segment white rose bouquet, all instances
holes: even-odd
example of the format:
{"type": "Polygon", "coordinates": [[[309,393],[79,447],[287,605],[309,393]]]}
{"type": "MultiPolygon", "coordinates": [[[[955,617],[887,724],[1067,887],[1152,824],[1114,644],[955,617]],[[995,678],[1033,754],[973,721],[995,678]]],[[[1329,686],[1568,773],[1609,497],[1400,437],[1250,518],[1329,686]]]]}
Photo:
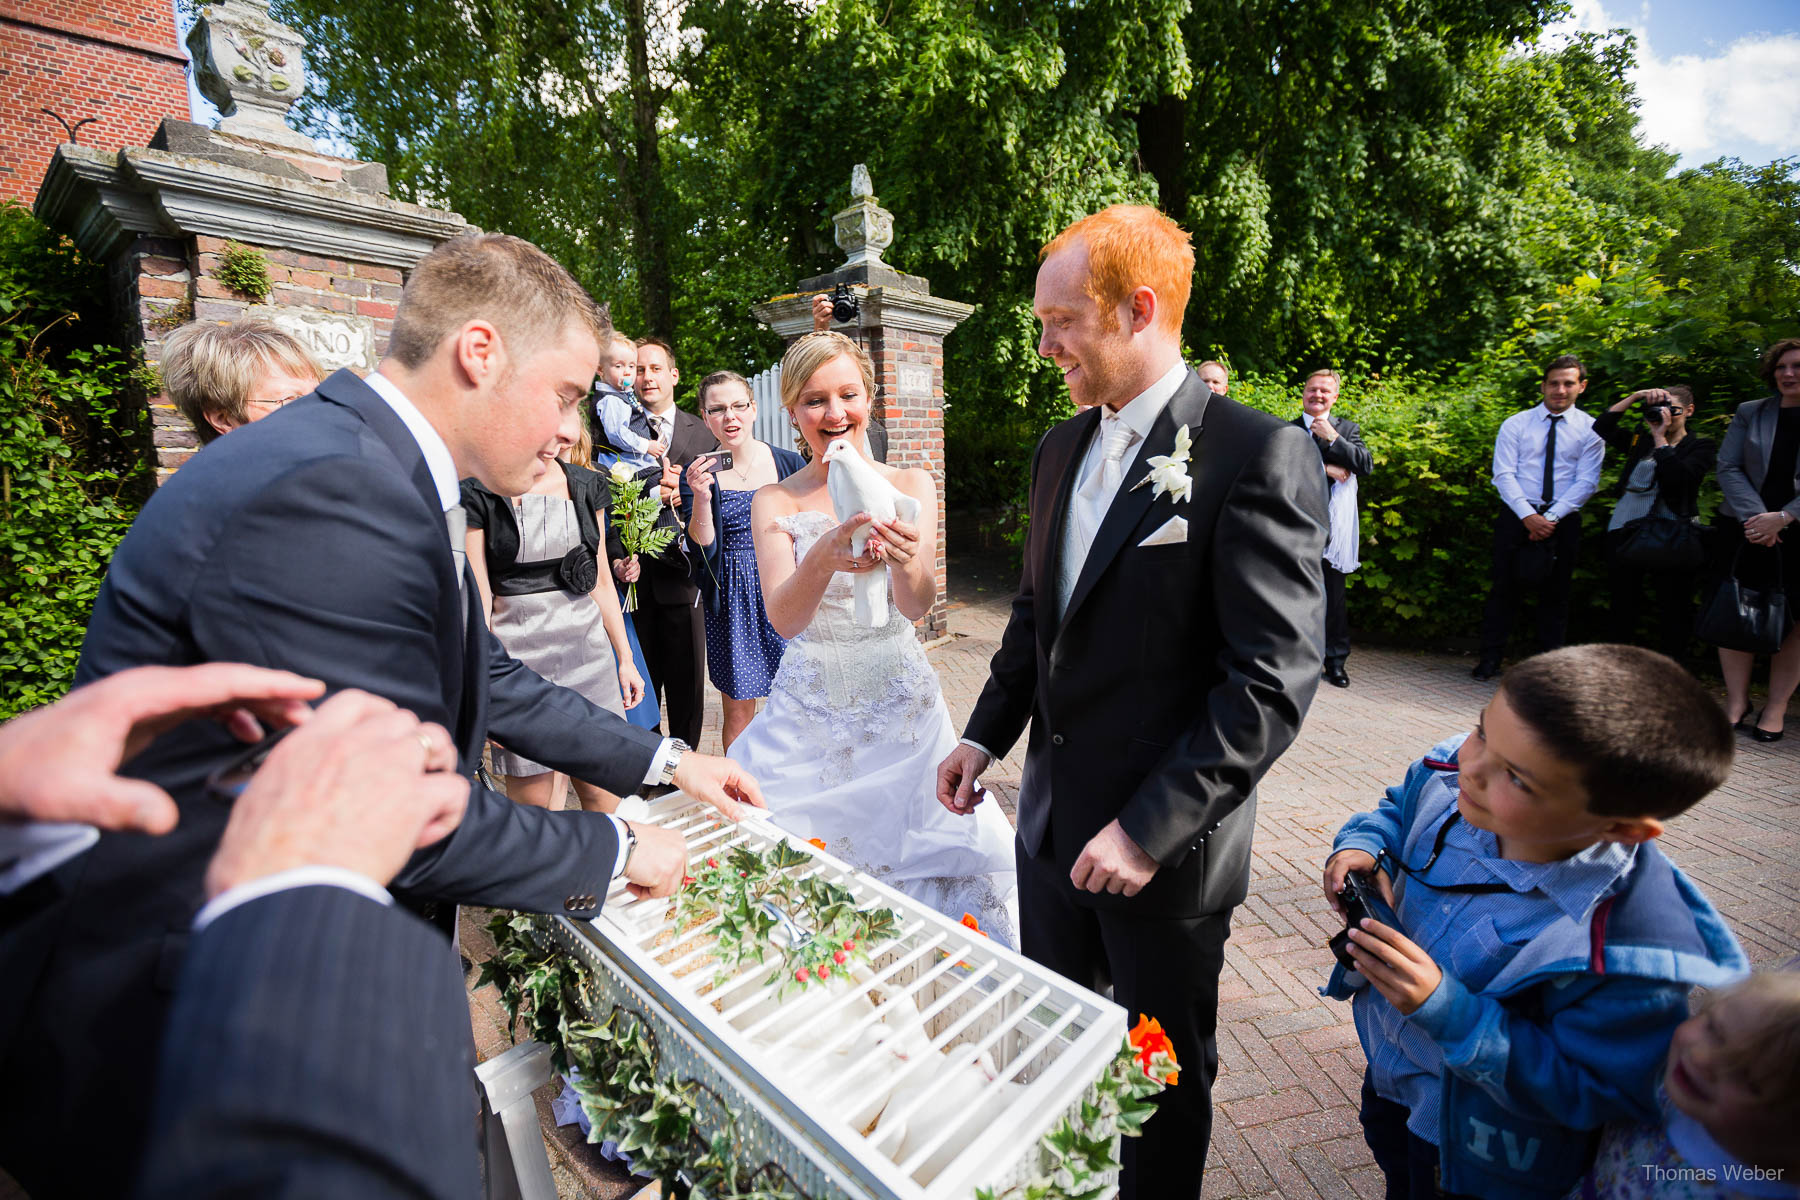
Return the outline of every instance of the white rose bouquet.
{"type": "MultiPolygon", "coordinates": [[[[623,463],[614,464],[608,477],[611,497],[610,518],[627,554],[643,558],[658,555],[676,539],[679,530],[668,525],[658,525],[658,518],[664,506],[654,493],[647,493],[645,482],[623,463]]],[[[628,612],[636,610],[636,581],[627,584],[623,609],[628,612]]]]}

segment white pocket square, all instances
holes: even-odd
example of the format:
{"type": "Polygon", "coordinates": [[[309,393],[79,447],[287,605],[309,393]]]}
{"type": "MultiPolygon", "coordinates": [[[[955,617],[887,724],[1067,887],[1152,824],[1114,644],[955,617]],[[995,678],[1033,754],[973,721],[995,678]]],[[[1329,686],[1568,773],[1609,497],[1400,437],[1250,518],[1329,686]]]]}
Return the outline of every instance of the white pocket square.
{"type": "Polygon", "coordinates": [[[1180,516],[1173,516],[1160,527],[1137,544],[1141,548],[1185,543],[1188,539],[1188,527],[1185,518],[1180,516]]]}

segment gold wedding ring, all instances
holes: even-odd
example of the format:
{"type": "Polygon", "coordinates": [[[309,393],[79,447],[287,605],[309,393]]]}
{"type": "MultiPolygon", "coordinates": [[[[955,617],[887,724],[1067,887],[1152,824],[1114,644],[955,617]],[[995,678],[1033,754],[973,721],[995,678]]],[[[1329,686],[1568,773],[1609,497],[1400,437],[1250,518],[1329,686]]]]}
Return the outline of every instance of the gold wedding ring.
{"type": "Polygon", "coordinates": [[[435,748],[433,740],[427,731],[421,729],[415,731],[415,736],[425,753],[427,761],[432,757],[435,748]]]}

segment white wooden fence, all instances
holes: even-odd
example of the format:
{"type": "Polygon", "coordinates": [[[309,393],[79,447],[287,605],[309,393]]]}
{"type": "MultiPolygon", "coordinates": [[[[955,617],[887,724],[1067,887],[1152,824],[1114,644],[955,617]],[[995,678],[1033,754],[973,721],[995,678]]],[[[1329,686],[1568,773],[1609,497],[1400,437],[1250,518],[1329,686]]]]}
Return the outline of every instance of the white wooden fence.
{"type": "Polygon", "coordinates": [[[780,367],[779,362],[750,378],[752,396],[758,409],[753,428],[753,436],[766,443],[786,449],[794,449],[794,433],[781,402],[780,383],[780,367]]]}

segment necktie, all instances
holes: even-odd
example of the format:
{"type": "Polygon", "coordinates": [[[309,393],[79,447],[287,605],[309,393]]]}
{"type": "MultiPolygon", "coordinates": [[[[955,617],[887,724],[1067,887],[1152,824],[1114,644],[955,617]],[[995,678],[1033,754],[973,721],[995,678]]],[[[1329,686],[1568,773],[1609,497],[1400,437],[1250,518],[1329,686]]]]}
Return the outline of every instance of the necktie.
{"type": "Polygon", "coordinates": [[[464,579],[467,571],[466,560],[466,510],[460,503],[446,509],[444,515],[458,583],[459,599],[465,602],[459,605],[465,624],[467,617],[464,579]]]}
{"type": "Polygon", "coordinates": [[[1548,508],[1553,500],[1554,492],[1554,476],[1557,433],[1558,425],[1564,417],[1560,414],[1549,415],[1550,427],[1545,446],[1543,475],[1541,495],[1543,507],[1548,508]]]}
{"type": "Polygon", "coordinates": [[[1109,411],[1101,420],[1101,461],[1098,470],[1088,477],[1080,489],[1077,499],[1077,519],[1075,523],[1078,553],[1073,556],[1072,565],[1078,570],[1119,487],[1123,475],[1125,457],[1136,436],[1134,430],[1109,411]]]}

